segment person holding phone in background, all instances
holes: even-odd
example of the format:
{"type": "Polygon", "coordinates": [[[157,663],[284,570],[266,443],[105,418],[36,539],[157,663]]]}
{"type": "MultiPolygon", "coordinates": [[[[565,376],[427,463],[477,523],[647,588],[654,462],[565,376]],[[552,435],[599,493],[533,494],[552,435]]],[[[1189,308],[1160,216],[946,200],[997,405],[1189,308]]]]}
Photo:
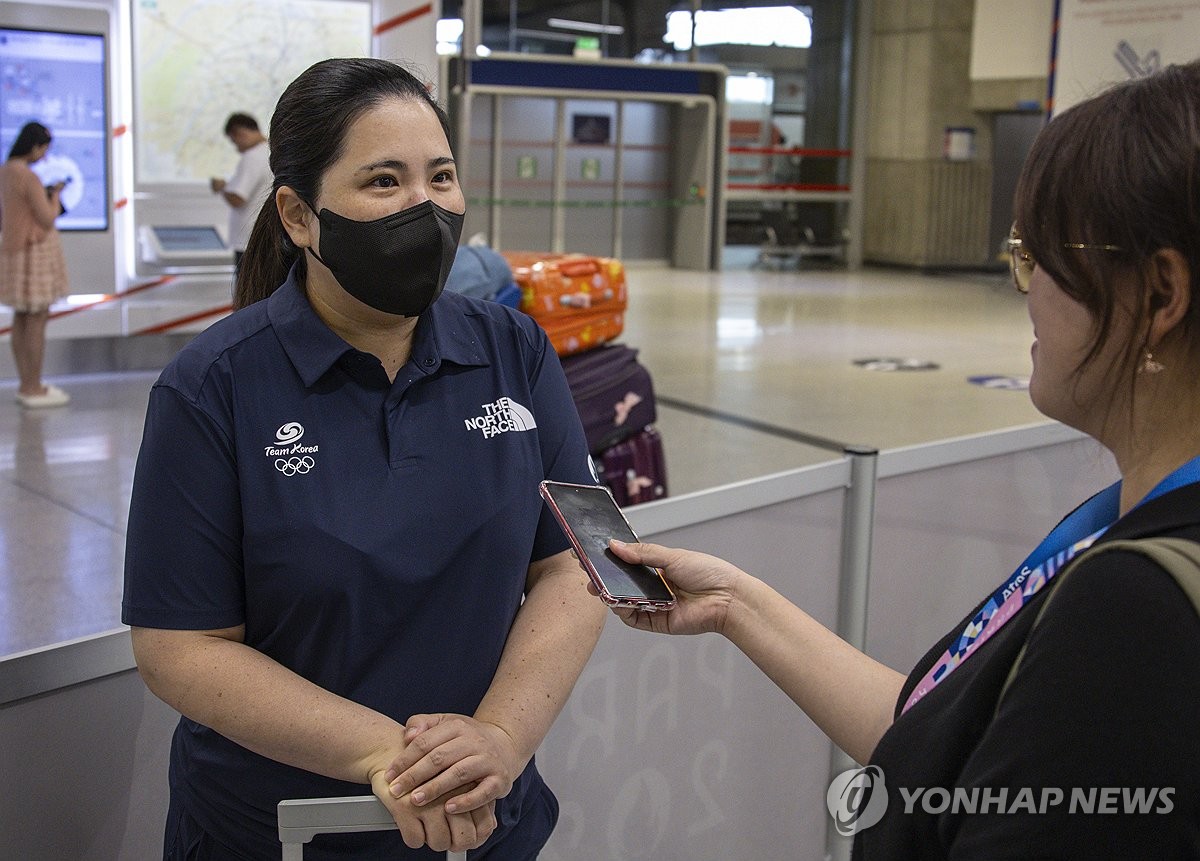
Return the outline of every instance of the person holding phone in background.
{"type": "Polygon", "coordinates": [[[257,119],[247,114],[239,112],[229,115],[223,131],[240,155],[234,173],[228,180],[218,177],[210,178],[210,190],[220,195],[229,208],[228,240],[234,252],[235,271],[239,268],[253,227],[260,210],[272,191],[272,180],[268,139],[262,134],[257,119]]]}
{"type": "Polygon", "coordinates": [[[336,59],[316,63],[290,84],[279,100],[270,127],[273,194],[258,216],[237,277],[236,311],[201,334],[166,368],[151,392],[129,515],[123,620],[131,626],[136,664],[151,690],[183,714],[172,745],[165,858],[278,858],[275,805],[284,798],[355,796],[369,786],[396,818],[397,831],[317,836],[305,858],[418,859],[451,849],[494,861],[534,859],[554,828],[558,806],[532,759],[599,637],[605,617],[537,490],[543,477],[593,483],[584,435],[557,357],[537,323],[505,306],[442,291],[457,245],[466,206],[449,143],[448,120],[422,82],[394,63],[376,59],[336,59]]]}
{"type": "Polygon", "coordinates": [[[65,405],[71,400],[65,391],[42,380],[45,346],[45,332],[51,304],[68,295],[68,279],[65,259],[55,221],[62,212],[61,193],[66,183],[62,181],[46,187],[30,167],[46,156],[52,141],[50,130],[39,122],[28,122],[20,130],[0,171],[0,303],[14,309],[10,344],[19,380],[16,401],[26,410],[65,405]]]}
{"type": "Polygon", "coordinates": [[[613,542],[612,551],[627,561],[661,568],[678,601],[674,610],[654,613],[614,609],[631,627],[666,634],[718,633],[732,641],[853,759],[879,767],[892,797],[882,821],[854,834],[856,859],[1099,858],[1200,858],[1200,617],[1174,578],[1146,556],[1124,548],[1090,555],[1065,577],[1059,567],[1090,545],[1158,535],[1200,541],[1200,62],[1115,86],[1051,120],[1032,146],[1017,189],[1012,244],[1014,285],[1027,297],[1035,336],[1030,395],[1041,412],[1095,438],[1114,454],[1123,479],[1070,513],[1000,588],[935,644],[907,677],[854,649],[763,582],[723,560],[690,550],[613,542]],[[936,815],[917,805],[907,814],[895,790],[920,788],[1032,790],[1115,787],[1168,789],[1165,815],[1072,815],[1066,803],[1045,810],[984,814],[948,807],[936,815]]]}

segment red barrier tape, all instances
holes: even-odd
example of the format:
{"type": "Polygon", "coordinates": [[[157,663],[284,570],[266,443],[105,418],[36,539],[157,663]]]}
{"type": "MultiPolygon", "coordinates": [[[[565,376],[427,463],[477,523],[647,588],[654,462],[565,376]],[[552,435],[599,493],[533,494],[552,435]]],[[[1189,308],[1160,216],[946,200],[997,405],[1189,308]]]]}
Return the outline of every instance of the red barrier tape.
{"type": "Polygon", "coordinates": [[[384,33],[420,17],[433,12],[433,8],[432,4],[428,4],[379,23],[373,30],[374,35],[378,36],[384,33]]]}
{"type": "Polygon", "coordinates": [[[158,324],[135,331],[132,335],[145,335],[163,333],[195,321],[228,313],[232,310],[232,305],[225,305],[203,311],[177,319],[158,324]]]}
{"type": "MultiPolygon", "coordinates": [[[[138,285],[118,294],[107,294],[97,301],[55,312],[49,315],[49,320],[54,320],[94,308],[161,286],[174,280],[178,276],[168,275],[144,284],[138,285]]],[[[11,327],[0,329],[0,336],[11,333],[11,327]]]]}

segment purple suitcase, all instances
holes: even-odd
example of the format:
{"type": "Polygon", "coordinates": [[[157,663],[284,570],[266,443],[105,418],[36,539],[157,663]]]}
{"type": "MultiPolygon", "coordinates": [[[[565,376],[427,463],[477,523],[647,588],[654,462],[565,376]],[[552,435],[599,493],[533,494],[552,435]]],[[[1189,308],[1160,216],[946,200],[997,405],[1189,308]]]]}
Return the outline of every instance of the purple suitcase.
{"type": "Polygon", "coordinates": [[[599,456],[602,482],[611,489],[615,499],[621,507],[667,497],[667,481],[665,460],[661,435],[654,427],[646,427],[603,451],[599,456]]]}
{"type": "Polygon", "coordinates": [[[657,418],[654,392],[649,371],[637,361],[637,350],[623,345],[603,345],[582,353],[564,357],[562,365],[585,432],[589,451],[595,455],[654,422],[657,418]]]}

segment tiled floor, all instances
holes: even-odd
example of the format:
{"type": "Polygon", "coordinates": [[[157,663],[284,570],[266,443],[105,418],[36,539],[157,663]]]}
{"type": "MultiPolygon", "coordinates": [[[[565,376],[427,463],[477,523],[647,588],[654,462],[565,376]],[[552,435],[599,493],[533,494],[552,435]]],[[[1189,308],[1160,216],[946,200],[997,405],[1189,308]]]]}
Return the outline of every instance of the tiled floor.
{"type": "MultiPolygon", "coordinates": [[[[1041,420],[1023,392],[971,384],[967,378],[979,376],[1026,377],[1032,336],[1022,299],[1001,275],[925,275],[884,269],[758,271],[732,264],[722,274],[632,267],[629,273],[631,301],[623,342],[639,348],[661,399],[658,424],[665,441],[672,496],[830,459],[834,453],[810,442],[851,443],[891,448],[1041,420]],[[938,366],[929,370],[870,371],[854,362],[871,359],[923,360],[938,366]]],[[[11,400],[16,381],[0,378],[0,656],[118,627],[126,509],[146,397],[154,371],[54,377],[74,398],[68,407],[25,413],[11,400]]],[[[228,283],[184,280],[117,302],[51,322],[51,338],[74,337],[102,319],[132,332],[202,314],[177,328],[194,331],[212,320],[202,315],[228,301],[228,283]]]]}
{"type": "Polygon", "coordinates": [[[692,413],[662,405],[659,422],[666,443],[673,494],[829,459],[828,451],[726,421],[698,419],[699,410],[718,410],[751,422],[843,443],[892,448],[1043,420],[1022,390],[985,387],[967,381],[973,377],[1027,378],[1032,337],[1023,298],[1012,289],[1007,277],[987,275],[932,277],[894,270],[771,272],[743,270],[708,273],[662,270],[631,273],[631,303],[625,341],[638,347],[663,399],[700,408],[692,413]],[[933,370],[870,371],[854,362],[872,358],[921,360],[939,366],[933,370]]]}
{"type": "Polygon", "coordinates": [[[125,525],[134,463],[140,438],[147,392],[157,374],[141,373],[63,377],[57,381],[73,395],[70,406],[37,411],[22,411],[10,398],[16,385],[6,385],[0,396],[0,560],[0,654],[5,655],[118,627],[125,525]]]}

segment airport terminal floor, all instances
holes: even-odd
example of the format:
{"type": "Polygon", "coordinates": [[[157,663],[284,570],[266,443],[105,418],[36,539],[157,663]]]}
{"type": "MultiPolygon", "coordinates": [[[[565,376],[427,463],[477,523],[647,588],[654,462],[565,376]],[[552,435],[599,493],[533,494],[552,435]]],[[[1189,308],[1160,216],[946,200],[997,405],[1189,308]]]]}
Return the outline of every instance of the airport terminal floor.
{"type": "MultiPolygon", "coordinates": [[[[1006,274],[956,273],[932,275],[872,266],[855,272],[810,262],[781,269],[753,268],[754,249],[731,249],[722,272],[697,272],[633,265],[629,267],[630,304],[622,342],[637,348],[654,381],[659,400],[657,425],[664,438],[671,497],[829,460],[846,444],[891,449],[1040,421],[1019,383],[1029,373],[1032,336],[1023,298],[1013,290],[1006,274]]],[[[0,377],[0,550],[5,573],[0,589],[0,655],[10,655],[118,627],[126,514],[147,393],[157,374],[151,369],[54,375],[49,378],[72,395],[70,406],[26,411],[14,403],[15,379],[0,377]]],[[[175,283],[49,323],[53,340],[56,328],[86,329],[88,313],[196,320],[181,328],[193,332],[212,322],[203,312],[228,303],[228,285],[175,283]]]]}

